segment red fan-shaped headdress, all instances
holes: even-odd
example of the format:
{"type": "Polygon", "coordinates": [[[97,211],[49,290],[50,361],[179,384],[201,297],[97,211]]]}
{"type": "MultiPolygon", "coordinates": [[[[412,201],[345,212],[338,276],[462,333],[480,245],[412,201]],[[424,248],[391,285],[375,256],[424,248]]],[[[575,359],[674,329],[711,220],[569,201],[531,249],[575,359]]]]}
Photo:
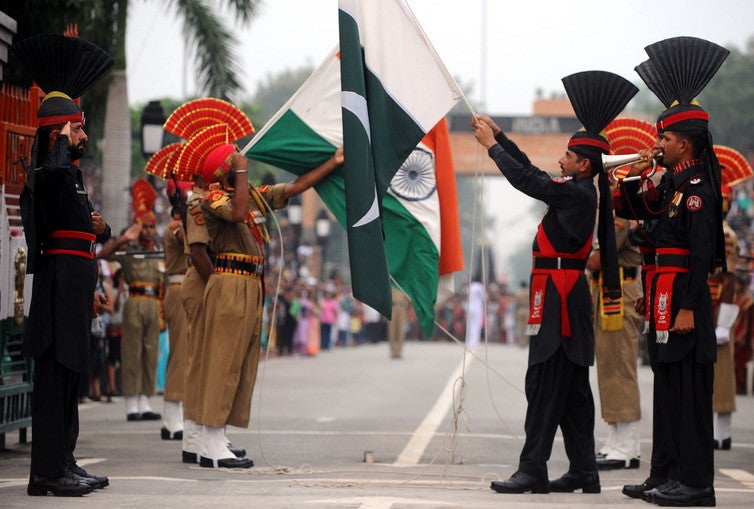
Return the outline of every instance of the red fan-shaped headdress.
{"type": "MultiPolygon", "coordinates": [[[[612,121],[605,130],[606,137],[608,138],[611,150],[611,154],[616,155],[629,154],[633,154],[645,149],[651,148],[657,140],[657,132],[655,126],[645,121],[629,117],[619,117],[612,121]]],[[[616,168],[615,172],[610,175],[619,179],[625,178],[628,174],[630,170],[630,166],[616,168]]]]}
{"type": "Polygon", "coordinates": [[[200,130],[213,124],[224,124],[228,126],[228,137],[232,143],[253,133],[254,128],[245,114],[236,106],[223,100],[215,98],[202,98],[189,101],[178,107],[168,118],[162,126],[165,130],[179,137],[187,140],[191,138],[200,130]]]}
{"type": "Polygon", "coordinates": [[[720,145],[714,145],[714,151],[717,157],[721,167],[721,175],[722,185],[726,185],[732,187],[750,178],[754,177],[754,171],[744,156],[739,152],[731,147],[720,145]]]}
{"type": "Polygon", "coordinates": [[[177,163],[182,150],[186,144],[181,142],[176,142],[163,147],[150,158],[145,167],[145,172],[165,180],[170,181],[174,178],[180,182],[191,182],[193,176],[189,173],[183,174],[177,171],[177,163]]]}
{"type": "Polygon", "coordinates": [[[138,179],[133,185],[131,190],[132,200],[132,208],[134,212],[134,222],[145,223],[156,221],[156,217],[152,209],[157,197],[157,193],[149,182],[145,179],[138,179]]]}
{"type": "Polygon", "coordinates": [[[636,153],[641,150],[651,148],[657,140],[657,132],[655,126],[645,121],[629,117],[619,117],[612,121],[605,130],[605,132],[610,143],[611,153],[615,155],[636,153]]]}
{"type": "MultiPolygon", "coordinates": [[[[242,110],[225,101],[213,98],[205,98],[189,101],[182,105],[173,112],[166,121],[163,127],[168,131],[178,136],[188,140],[181,153],[176,164],[176,173],[183,175],[201,174],[203,166],[209,154],[220,146],[231,144],[255,132],[251,123],[242,110]]],[[[219,174],[215,180],[221,180],[219,174]]]]}

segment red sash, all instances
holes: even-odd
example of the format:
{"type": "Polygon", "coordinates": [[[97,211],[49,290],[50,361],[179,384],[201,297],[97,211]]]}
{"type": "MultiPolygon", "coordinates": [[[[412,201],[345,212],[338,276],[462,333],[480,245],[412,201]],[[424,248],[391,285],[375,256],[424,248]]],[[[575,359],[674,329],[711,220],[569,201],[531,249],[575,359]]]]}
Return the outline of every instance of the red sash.
{"type": "MultiPolygon", "coordinates": [[[[583,269],[557,268],[536,268],[532,268],[532,279],[530,295],[530,314],[527,327],[527,335],[538,335],[542,322],[547,280],[551,278],[561,300],[561,334],[565,337],[571,337],[571,329],[567,306],[567,298],[580,276],[584,274],[583,269]]],[[[593,235],[590,235],[584,246],[577,253],[563,253],[555,251],[540,222],[535,240],[540,251],[533,251],[534,258],[555,258],[573,260],[586,260],[591,250],[593,235]]]]}
{"type": "Polygon", "coordinates": [[[654,262],[655,258],[655,252],[654,248],[644,247],[639,247],[639,250],[642,255],[643,263],[641,267],[642,275],[642,282],[644,297],[645,317],[643,332],[643,334],[647,334],[649,331],[652,307],[651,302],[651,290],[650,286],[656,270],[656,266],[654,262]]]}
{"type": "MultiPolygon", "coordinates": [[[[669,336],[669,331],[672,320],[672,303],[673,283],[677,274],[689,272],[689,268],[684,266],[674,265],[665,265],[660,261],[656,268],[655,291],[655,297],[653,305],[654,319],[655,329],[657,334],[656,343],[667,343],[669,336]]],[[[689,256],[690,250],[683,248],[657,248],[658,262],[663,255],[672,255],[689,256]]]]}

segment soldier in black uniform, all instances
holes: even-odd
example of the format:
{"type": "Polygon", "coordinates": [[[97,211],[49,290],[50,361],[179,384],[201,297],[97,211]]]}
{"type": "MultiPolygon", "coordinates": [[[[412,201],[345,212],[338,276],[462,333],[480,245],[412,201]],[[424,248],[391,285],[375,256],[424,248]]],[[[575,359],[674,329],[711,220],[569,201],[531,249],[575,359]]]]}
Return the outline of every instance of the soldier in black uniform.
{"type": "Polygon", "coordinates": [[[97,46],[78,39],[50,34],[44,34],[22,40],[14,46],[15,54],[46,94],[37,114],[39,125],[36,135],[30,171],[21,199],[22,215],[29,252],[28,273],[34,273],[31,305],[23,342],[23,353],[35,359],[33,379],[31,471],[27,491],[29,495],[81,496],[109,484],[107,477],[93,477],[76,464],[74,453],[78,436],[78,394],[82,373],[88,371],[90,363],[90,329],[94,306],[97,266],[94,256],[96,242],[103,242],[110,237],[110,229],[99,213],[94,211],[83,184],[82,171],[76,164],[86,149],[87,138],[82,111],[72,99],[78,97],[112,66],[113,60],[97,46]],[[81,78],[87,71],[92,71],[89,78],[81,78]]]}
{"type": "Polygon", "coordinates": [[[715,506],[712,409],[712,395],[716,342],[711,297],[707,281],[708,274],[725,267],[725,256],[720,188],[720,170],[708,128],[709,116],[694,99],[719,69],[728,54],[726,49],[705,40],[689,37],[675,37],[646,47],[650,59],[636,68],[641,77],[667,108],[659,117],[657,125],[659,137],[653,149],[640,152],[646,162],[632,166],[630,175],[638,175],[645,171],[652,157],[668,169],[657,188],[640,193],[637,181],[622,185],[620,214],[624,217],[657,220],[653,233],[656,252],[655,273],[651,281],[649,296],[650,328],[657,344],[653,354],[654,384],[653,448],[661,447],[662,454],[653,453],[651,476],[642,484],[624,486],[623,494],[662,505],[683,506],[715,506]]]}
{"type": "Polygon", "coordinates": [[[589,383],[589,366],[594,363],[594,338],[590,289],[583,270],[590,251],[598,203],[593,177],[599,173],[601,193],[599,229],[600,245],[606,247],[601,256],[605,284],[614,299],[620,297],[620,289],[608,179],[602,168],[600,156],[609,152],[608,140],[600,133],[625,106],[638,89],[619,75],[598,71],[590,71],[567,76],[563,81],[577,116],[586,129],[572,136],[565,154],[559,161],[562,177],[554,178],[532,165],[527,156],[486,116],[477,116],[472,121],[477,138],[512,185],[526,194],[547,203],[549,209],[540,224],[533,246],[534,265],[530,288],[530,314],[527,331],[531,337],[525,387],[528,404],[525,424],[526,438],[517,470],[509,480],[492,482],[491,489],[503,493],[546,493],[550,491],[599,493],[601,489],[594,451],[594,402],[589,383]],[[548,481],[547,463],[558,426],[561,430],[570,464],[569,471],[558,480],[548,481]],[[596,93],[600,90],[612,90],[612,95],[596,93]]]}

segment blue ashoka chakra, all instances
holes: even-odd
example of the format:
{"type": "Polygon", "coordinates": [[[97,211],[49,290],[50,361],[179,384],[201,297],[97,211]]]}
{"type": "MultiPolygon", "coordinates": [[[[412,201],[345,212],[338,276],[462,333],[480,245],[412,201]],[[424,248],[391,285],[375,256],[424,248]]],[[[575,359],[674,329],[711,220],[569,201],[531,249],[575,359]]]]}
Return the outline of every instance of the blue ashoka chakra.
{"type": "Polygon", "coordinates": [[[405,200],[412,201],[420,201],[428,198],[435,192],[436,188],[435,169],[434,157],[431,151],[417,147],[412,152],[397,171],[391,182],[389,187],[392,192],[399,197],[405,200]]]}

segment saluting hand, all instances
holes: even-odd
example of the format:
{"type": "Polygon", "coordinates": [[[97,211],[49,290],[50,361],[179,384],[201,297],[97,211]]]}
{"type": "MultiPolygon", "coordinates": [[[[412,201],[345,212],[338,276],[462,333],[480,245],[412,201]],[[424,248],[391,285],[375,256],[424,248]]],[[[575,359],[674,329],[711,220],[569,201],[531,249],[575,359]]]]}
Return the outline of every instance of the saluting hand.
{"type": "Polygon", "coordinates": [[[122,242],[132,242],[137,240],[141,231],[142,227],[140,223],[135,223],[126,229],[121,238],[122,242]]]}

